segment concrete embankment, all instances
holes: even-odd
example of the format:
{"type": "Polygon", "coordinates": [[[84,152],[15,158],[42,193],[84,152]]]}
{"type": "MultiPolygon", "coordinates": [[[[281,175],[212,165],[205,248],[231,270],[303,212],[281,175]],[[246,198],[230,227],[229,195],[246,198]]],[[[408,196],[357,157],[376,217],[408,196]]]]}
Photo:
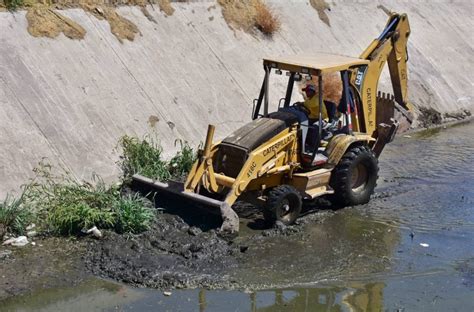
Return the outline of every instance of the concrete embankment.
{"type": "MultiPolygon", "coordinates": [[[[0,12],[0,194],[3,198],[7,192],[14,191],[32,175],[32,168],[44,157],[67,168],[79,178],[89,178],[93,171],[110,180],[117,175],[115,146],[119,137],[125,134],[139,135],[156,130],[167,155],[173,153],[175,139],[184,139],[194,145],[203,140],[208,122],[217,125],[217,136],[221,137],[249,120],[252,107],[252,99],[257,96],[262,77],[261,58],[266,55],[277,55],[302,52],[324,51],[357,56],[382,29],[387,19],[385,8],[408,13],[412,30],[409,46],[410,101],[418,107],[431,107],[443,113],[474,109],[473,96],[474,64],[471,59],[474,43],[472,35],[474,10],[470,1],[336,1],[330,4],[331,10],[326,12],[330,26],[320,19],[308,1],[268,1],[280,16],[282,29],[271,38],[232,30],[223,18],[220,7],[213,0],[187,3],[173,3],[174,15],[166,16],[156,8],[148,7],[151,16],[147,18],[139,7],[119,7],[117,11],[136,25],[140,31],[133,41],[120,41],[111,33],[109,23],[79,9],[62,10],[61,14],[81,25],[86,32],[83,40],[73,40],[61,35],[54,39],[33,37],[28,33],[25,12],[0,12]]],[[[391,91],[386,74],[381,80],[380,90],[391,91]]]]}

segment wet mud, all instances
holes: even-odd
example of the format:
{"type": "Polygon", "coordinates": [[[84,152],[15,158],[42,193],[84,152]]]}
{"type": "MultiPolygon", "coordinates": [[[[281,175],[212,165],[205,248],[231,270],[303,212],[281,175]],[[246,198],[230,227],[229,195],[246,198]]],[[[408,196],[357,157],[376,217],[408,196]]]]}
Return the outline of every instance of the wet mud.
{"type": "Polygon", "coordinates": [[[0,246],[0,301],[6,298],[22,294],[26,294],[38,289],[56,287],[74,286],[91,276],[84,268],[83,261],[86,251],[86,245],[83,240],[58,238],[38,238],[34,240],[35,245],[30,244],[23,247],[12,247],[0,246]]]}
{"type": "Polygon", "coordinates": [[[157,217],[150,230],[138,235],[121,235],[111,232],[107,232],[103,240],[89,242],[88,249],[88,256],[85,262],[87,267],[93,274],[136,285],[165,289],[174,288],[203,287],[212,287],[216,285],[226,285],[230,282],[227,273],[237,266],[237,258],[241,252],[238,245],[229,243],[217,235],[215,230],[204,232],[199,227],[191,227],[177,215],[162,214],[157,217]]]}
{"type": "Polygon", "coordinates": [[[88,242],[85,264],[88,270],[97,276],[108,278],[134,285],[161,289],[205,287],[211,289],[221,288],[232,289],[241,289],[248,286],[261,287],[270,283],[244,284],[236,272],[250,259],[261,256],[259,245],[270,245],[270,241],[276,241],[281,236],[291,240],[301,240],[304,232],[305,225],[319,222],[333,213],[329,209],[317,213],[308,205],[306,215],[300,218],[295,225],[289,226],[278,224],[274,227],[269,227],[264,221],[260,210],[250,207],[240,206],[241,226],[243,230],[238,238],[221,237],[218,231],[220,219],[201,210],[193,210],[194,206],[178,205],[170,198],[159,202],[160,206],[169,207],[162,213],[158,214],[150,230],[138,235],[120,235],[113,232],[105,232],[104,239],[88,242]]]}

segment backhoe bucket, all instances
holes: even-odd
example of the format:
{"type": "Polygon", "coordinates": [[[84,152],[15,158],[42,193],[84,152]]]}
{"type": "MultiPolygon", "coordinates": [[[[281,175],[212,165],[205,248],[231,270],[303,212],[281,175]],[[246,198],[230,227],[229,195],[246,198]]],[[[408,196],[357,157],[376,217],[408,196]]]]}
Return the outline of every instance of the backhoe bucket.
{"type": "Polygon", "coordinates": [[[138,174],[132,176],[133,182],[150,187],[156,191],[176,195],[199,204],[206,206],[206,208],[210,208],[208,212],[221,215],[223,222],[220,231],[227,234],[236,234],[239,230],[239,217],[225,201],[221,201],[211,198],[192,192],[180,190],[172,187],[167,183],[160,182],[138,174]]]}

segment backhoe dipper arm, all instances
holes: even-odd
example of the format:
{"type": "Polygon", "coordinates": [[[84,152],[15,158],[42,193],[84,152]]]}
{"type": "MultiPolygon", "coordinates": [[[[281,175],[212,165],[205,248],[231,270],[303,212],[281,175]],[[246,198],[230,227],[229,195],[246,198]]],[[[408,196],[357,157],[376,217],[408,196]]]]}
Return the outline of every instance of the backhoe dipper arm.
{"type": "Polygon", "coordinates": [[[369,60],[370,62],[367,68],[359,68],[356,74],[355,84],[359,91],[362,99],[362,103],[367,104],[362,107],[364,117],[365,129],[360,129],[370,134],[376,130],[376,99],[378,83],[381,73],[386,62],[388,63],[395,100],[400,105],[408,110],[413,109],[407,100],[407,63],[408,59],[407,48],[407,43],[410,32],[409,22],[406,14],[398,14],[392,13],[385,28],[379,37],[372,42],[360,56],[360,58],[369,60]]]}

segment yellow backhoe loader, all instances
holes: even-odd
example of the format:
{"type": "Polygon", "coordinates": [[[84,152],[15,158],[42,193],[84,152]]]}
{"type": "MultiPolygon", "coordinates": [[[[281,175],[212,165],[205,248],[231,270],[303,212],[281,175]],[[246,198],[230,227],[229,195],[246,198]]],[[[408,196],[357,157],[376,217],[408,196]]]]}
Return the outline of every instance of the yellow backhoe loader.
{"type": "MultiPolygon", "coordinates": [[[[228,233],[239,233],[239,219],[232,206],[240,198],[252,198],[263,204],[265,219],[292,224],[301,212],[303,200],[308,200],[328,194],[342,206],[367,203],[374,191],[378,174],[378,157],[386,144],[392,140],[399,126],[398,121],[393,118],[396,113],[411,122],[410,117],[411,106],[407,101],[407,42],[410,32],[407,15],[392,13],[383,31],[358,58],[322,53],[271,58],[264,58],[263,63],[265,74],[259,97],[254,101],[253,120],[219,142],[213,142],[214,126],[209,125],[204,148],[198,151],[198,157],[189,174],[182,190],[174,191],[187,198],[212,208],[222,216],[221,231],[228,233]],[[294,87],[316,79],[319,99],[319,119],[313,122],[302,122],[300,105],[291,106],[294,87]],[[341,77],[342,91],[339,107],[340,117],[329,129],[322,116],[324,102],[323,85],[325,76],[335,72],[341,77]],[[270,108],[270,81],[271,73],[285,80],[286,89],[275,110],[270,108]],[[393,88],[393,95],[377,93],[379,77],[387,61],[393,88]],[[307,144],[310,136],[313,143],[307,144]]],[[[137,174],[132,177],[136,182],[143,183],[158,190],[171,191],[167,184],[137,174]]]]}

